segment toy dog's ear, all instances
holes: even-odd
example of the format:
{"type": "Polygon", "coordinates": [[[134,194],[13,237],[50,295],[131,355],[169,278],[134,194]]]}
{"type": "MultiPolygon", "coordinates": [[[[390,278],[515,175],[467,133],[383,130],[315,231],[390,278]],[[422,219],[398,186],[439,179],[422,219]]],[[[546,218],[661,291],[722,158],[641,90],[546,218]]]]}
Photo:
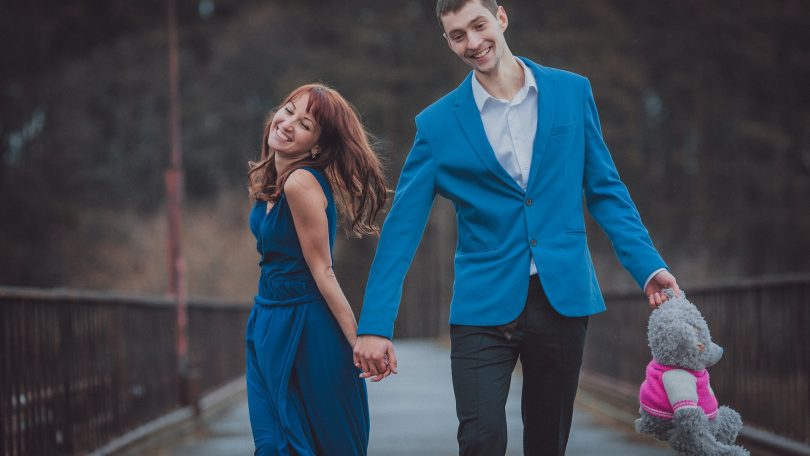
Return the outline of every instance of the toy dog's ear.
{"type": "Polygon", "coordinates": [[[697,347],[700,341],[698,340],[697,331],[695,327],[687,322],[682,321],[677,324],[681,327],[679,329],[679,333],[683,335],[681,343],[689,347],[697,347]]]}
{"type": "Polygon", "coordinates": [[[654,358],[660,363],[673,366],[685,367],[692,364],[691,361],[697,358],[697,354],[696,345],[697,341],[694,330],[691,326],[685,322],[676,320],[669,320],[665,326],[661,326],[655,331],[651,333],[650,346],[652,350],[654,358]]]}
{"type": "Polygon", "coordinates": [[[702,352],[701,347],[702,345],[705,351],[705,346],[701,342],[698,330],[695,326],[687,322],[679,322],[679,333],[683,335],[678,342],[679,364],[693,370],[699,370],[702,363],[700,361],[702,352]]]}
{"type": "MultiPolygon", "coordinates": [[[[663,292],[669,298],[675,298],[676,296],[674,289],[668,288],[662,290],[662,294],[663,292]]],[[[684,293],[682,289],[681,293],[681,297],[684,298],[686,297],[685,291],[684,293]]]]}

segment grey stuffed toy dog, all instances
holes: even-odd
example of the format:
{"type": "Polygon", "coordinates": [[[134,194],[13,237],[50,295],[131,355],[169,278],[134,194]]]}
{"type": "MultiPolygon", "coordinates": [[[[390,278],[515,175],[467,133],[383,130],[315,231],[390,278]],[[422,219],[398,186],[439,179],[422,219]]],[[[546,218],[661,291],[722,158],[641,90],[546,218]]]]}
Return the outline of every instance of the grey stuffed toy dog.
{"type": "Polygon", "coordinates": [[[719,406],[709,383],[709,375],[706,368],[718,362],[723,353],[723,348],[712,342],[708,326],[698,309],[683,296],[677,298],[671,290],[663,290],[670,298],[651,313],[648,325],[648,339],[653,358],[646,368],[646,378],[640,389],[640,417],[634,425],[639,433],[652,435],[660,440],[667,441],[679,454],[688,456],[709,455],[749,455],[748,451],[739,446],[733,445],[742,426],[740,415],[730,407],[719,406]]]}

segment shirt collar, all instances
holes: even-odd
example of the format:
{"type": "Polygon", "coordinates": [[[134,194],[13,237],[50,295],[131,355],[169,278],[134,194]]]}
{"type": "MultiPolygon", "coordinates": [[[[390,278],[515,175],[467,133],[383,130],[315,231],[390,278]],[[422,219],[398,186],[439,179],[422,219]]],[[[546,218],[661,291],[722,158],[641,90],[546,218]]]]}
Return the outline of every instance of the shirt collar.
{"type": "Polygon", "coordinates": [[[473,96],[479,112],[483,110],[486,102],[490,100],[494,100],[502,103],[517,104],[523,101],[532,87],[537,93],[537,86],[536,79],[533,73],[520,58],[515,58],[522,68],[524,73],[524,84],[518,92],[510,102],[496,98],[489,94],[486,90],[480,83],[474,73],[472,79],[472,86],[473,96]]]}

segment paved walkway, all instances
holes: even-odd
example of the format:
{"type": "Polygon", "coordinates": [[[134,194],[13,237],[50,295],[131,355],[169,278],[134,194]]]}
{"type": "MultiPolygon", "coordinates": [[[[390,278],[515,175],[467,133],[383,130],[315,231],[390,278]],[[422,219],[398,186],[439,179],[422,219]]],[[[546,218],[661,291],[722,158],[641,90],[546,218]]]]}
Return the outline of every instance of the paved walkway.
{"type": "MultiPolygon", "coordinates": [[[[450,372],[448,348],[433,341],[400,341],[396,343],[400,373],[381,382],[368,384],[372,421],[369,454],[391,456],[448,456],[459,454],[455,438],[457,424],[450,372]]],[[[166,443],[163,447],[138,454],[153,456],[210,456],[253,455],[253,445],[247,413],[247,403],[242,401],[207,420],[207,426],[193,435],[166,443]]],[[[634,456],[674,455],[671,450],[655,444],[649,439],[638,436],[628,427],[618,426],[579,406],[575,410],[573,426],[567,454],[571,456],[599,455],[634,456]]],[[[507,456],[522,455],[522,430],[520,412],[521,377],[515,374],[507,404],[509,445],[507,456]]]]}

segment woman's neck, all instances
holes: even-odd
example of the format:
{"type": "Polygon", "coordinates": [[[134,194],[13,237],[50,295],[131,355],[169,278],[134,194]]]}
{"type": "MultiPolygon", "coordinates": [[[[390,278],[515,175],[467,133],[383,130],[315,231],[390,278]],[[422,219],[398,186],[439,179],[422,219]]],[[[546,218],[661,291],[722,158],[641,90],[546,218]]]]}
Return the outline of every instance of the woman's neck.
{"type": "Polygon", "coordinates": [[[274,163],[276,171],[276,175],[280,175],[288,169],[297,160],[292,160],[288,158],[281,157],[277,154],[275,157],[274,163]]]}

